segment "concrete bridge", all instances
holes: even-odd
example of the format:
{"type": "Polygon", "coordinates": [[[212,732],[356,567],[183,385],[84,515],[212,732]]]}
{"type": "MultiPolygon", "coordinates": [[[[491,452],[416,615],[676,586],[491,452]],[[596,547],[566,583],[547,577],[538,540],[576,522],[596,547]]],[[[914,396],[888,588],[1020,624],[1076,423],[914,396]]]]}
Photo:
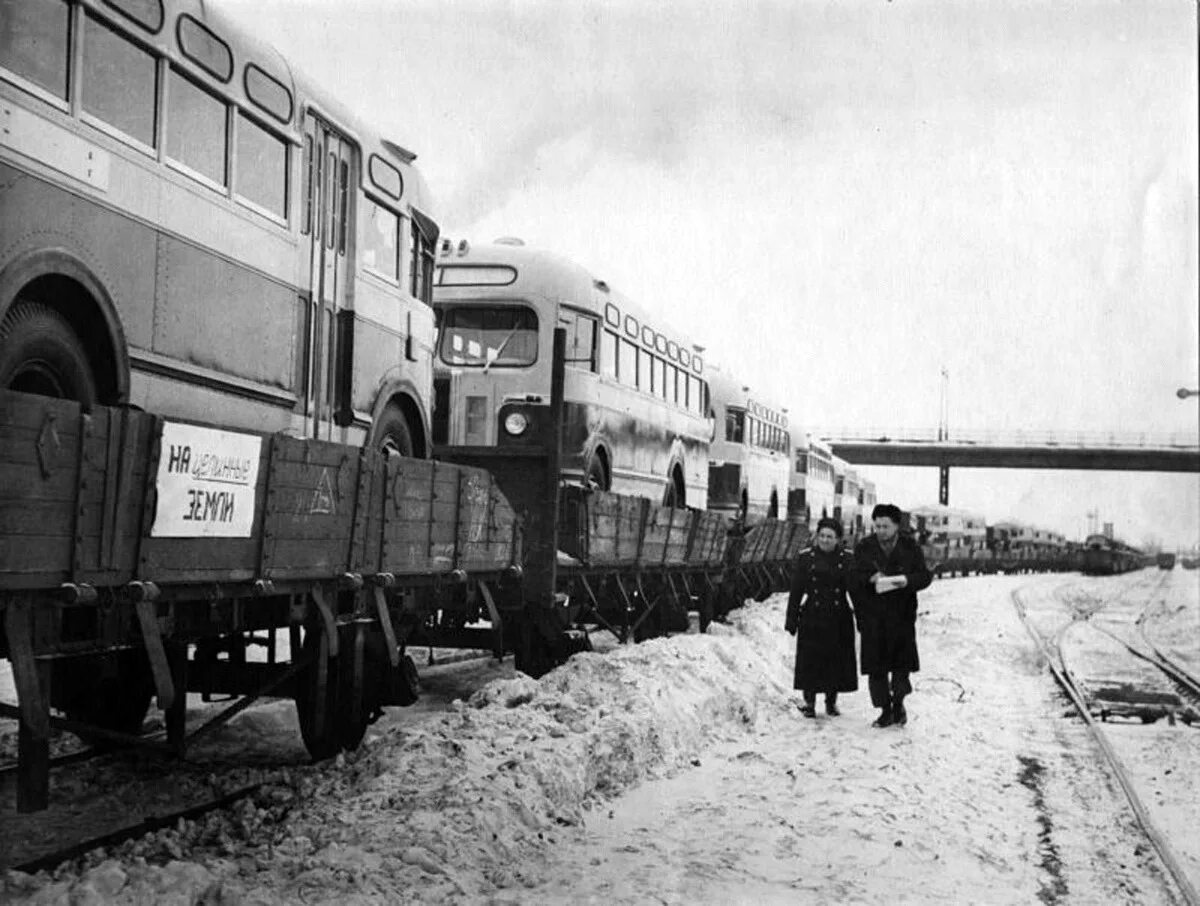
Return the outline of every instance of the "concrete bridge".
{"type": "Polygon", "coordinates": [[[835,455],[855,465],[931,466],[940,468],[940,503],[948,504],[949,468],[968,468],[1072,469],[1200,473],[1200,439],[1196,436],[1142,433],[1064,432],[915,431],[910,429],[877,430],[873,429],[831,430],[813,432],[830,445],[835,455]]]}

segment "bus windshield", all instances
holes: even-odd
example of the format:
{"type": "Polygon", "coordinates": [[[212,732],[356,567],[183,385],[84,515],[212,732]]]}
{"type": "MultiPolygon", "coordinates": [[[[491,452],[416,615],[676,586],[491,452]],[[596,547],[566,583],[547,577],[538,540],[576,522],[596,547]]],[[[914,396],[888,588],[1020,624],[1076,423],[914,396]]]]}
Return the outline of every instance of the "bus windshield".
{"type": "Polygon", "coordinates": [[[531,365],[536,361],[538,349],[538,322],[536,313],[522,306],[497,305],[493,306],[448,306],[442,312],[439,353],[443,361],[450,365],[472,367],[519,367],[531,365]]]}

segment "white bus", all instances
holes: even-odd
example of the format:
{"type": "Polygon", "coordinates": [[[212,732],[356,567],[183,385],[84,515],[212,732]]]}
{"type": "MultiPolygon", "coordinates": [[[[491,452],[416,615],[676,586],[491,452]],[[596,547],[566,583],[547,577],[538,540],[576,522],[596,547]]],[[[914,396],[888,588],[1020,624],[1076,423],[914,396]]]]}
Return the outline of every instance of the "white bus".
{"type": "Polygon", "coordinates": [[[792,468],[790,472],[788,514],[789,518],[805,523],[814,532],[819,519],[833,516],[834,510],[834,458],[829,446],[806,432],[796,429],[793,433],[793,445],[792,468]]]}
{"type": "Polygon", "coordinates": [[[716,432],[710,451],[708,508],[742,519],[780,518],[787,501],[789,486],[790,439],[786,410],[765,403],[750,393],[749,387],[723,367],[711,367],[709,377],[716,432]]]}
{"type": "Polygon", "coordinates": [[[523,444],[549,403],[553,331],[559,326],[567,329],[562,479],[661,501],[666,505],[706,507],[708,451],[713,429],[702,349],[577,264],[555,254],[526,247],[519,239],[479,245],[443,240],[437,259],[433,297],[439,324],[433,434],[435,446],[499,446],[523,444]]]}
{"type": "Polygon", "coordinates": [[[437,230],[429,216],[427,190],[409,152],[385,138],[318,87],[304,82],[277,52],[219,16],[202,0],[5,0],[0,7],[0,186],[0,387],[72,399],[85,405],[129,403],[162,415],[227,427],[321,438],[358,445],[368,438],[406,453],[426,456],[434,331],[430,287],[437,230]]]}

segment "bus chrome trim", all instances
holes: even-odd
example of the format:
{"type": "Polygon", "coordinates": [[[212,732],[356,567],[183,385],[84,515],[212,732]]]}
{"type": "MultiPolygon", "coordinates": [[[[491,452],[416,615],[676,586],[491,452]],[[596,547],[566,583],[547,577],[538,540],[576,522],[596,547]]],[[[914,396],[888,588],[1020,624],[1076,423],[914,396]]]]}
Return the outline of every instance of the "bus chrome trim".
{"type": "Polygon", "coordinates": [[[0,105],[0,144],[21,155],[89,185],[106,193],[109,187],[110,154],[70,131],[5,99],[0,105]]]}
{"type": "Polygon", "coordinates": [[[131,348],[128,353],[132,368],[137,371],[217,390],[247,399],[293,410],[299,398],[289,391],[271,387],[224,373],[141,349],[131,348]]]}

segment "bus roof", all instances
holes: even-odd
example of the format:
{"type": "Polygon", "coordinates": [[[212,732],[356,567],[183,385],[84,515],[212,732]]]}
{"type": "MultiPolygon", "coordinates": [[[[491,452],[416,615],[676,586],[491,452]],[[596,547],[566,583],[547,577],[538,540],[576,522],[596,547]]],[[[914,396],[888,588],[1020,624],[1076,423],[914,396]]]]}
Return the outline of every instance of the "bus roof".
{"type": "Polygon", "coordinates": [[[191,76],[235,101],[237,105],[266,124],[285,131],[293,142],[298,140],[306,110],[311,110],[359,145],[362,154],[361,187],[390,206],[419,212],[421,227],[427,232],[432,225],[431,196],[422,174],[412,165],[417,156],[386,137],[341,101],[300,72],[268,42],[256,36],[205,0],[174,0],[165,5],[173,21],[163,21],[156,32],[144,23],[146,5],[122,0],[110,0],[103,5],[95,0],[84,0],[139,38],[150,41],[191,76]],[[180,44],[180,18],[187,16],[209,33],[191,44],[180,44]]]}
{"type": "Polygon", "coordinates": [[[479,244],[443,239],[438,251],[434,293],[434,304],[474,301],[484,295],[490,298],[511,294],[567,304],[595,313],[603,325],[623,338],[664,354],[708,379],[703,360],[704,348],[657,316],[652,314],[571,259],[547,250],[525,246],[520,240],[508,239],[479,244]],[[476,271],[479,278],[455,277],[453,281],[446,279],[444,271],[453,268],[476,271]]]}
{"type": "Polygon", "coordinates": [[[711,399],[714,406],[726,407],[731,406],[743,408],[759,419],[782,428],[788,428],[788,418],[785,410],[772,400],[754,392],[736,376],[723,364],[710,363],[708,377],[711,399]]]}

